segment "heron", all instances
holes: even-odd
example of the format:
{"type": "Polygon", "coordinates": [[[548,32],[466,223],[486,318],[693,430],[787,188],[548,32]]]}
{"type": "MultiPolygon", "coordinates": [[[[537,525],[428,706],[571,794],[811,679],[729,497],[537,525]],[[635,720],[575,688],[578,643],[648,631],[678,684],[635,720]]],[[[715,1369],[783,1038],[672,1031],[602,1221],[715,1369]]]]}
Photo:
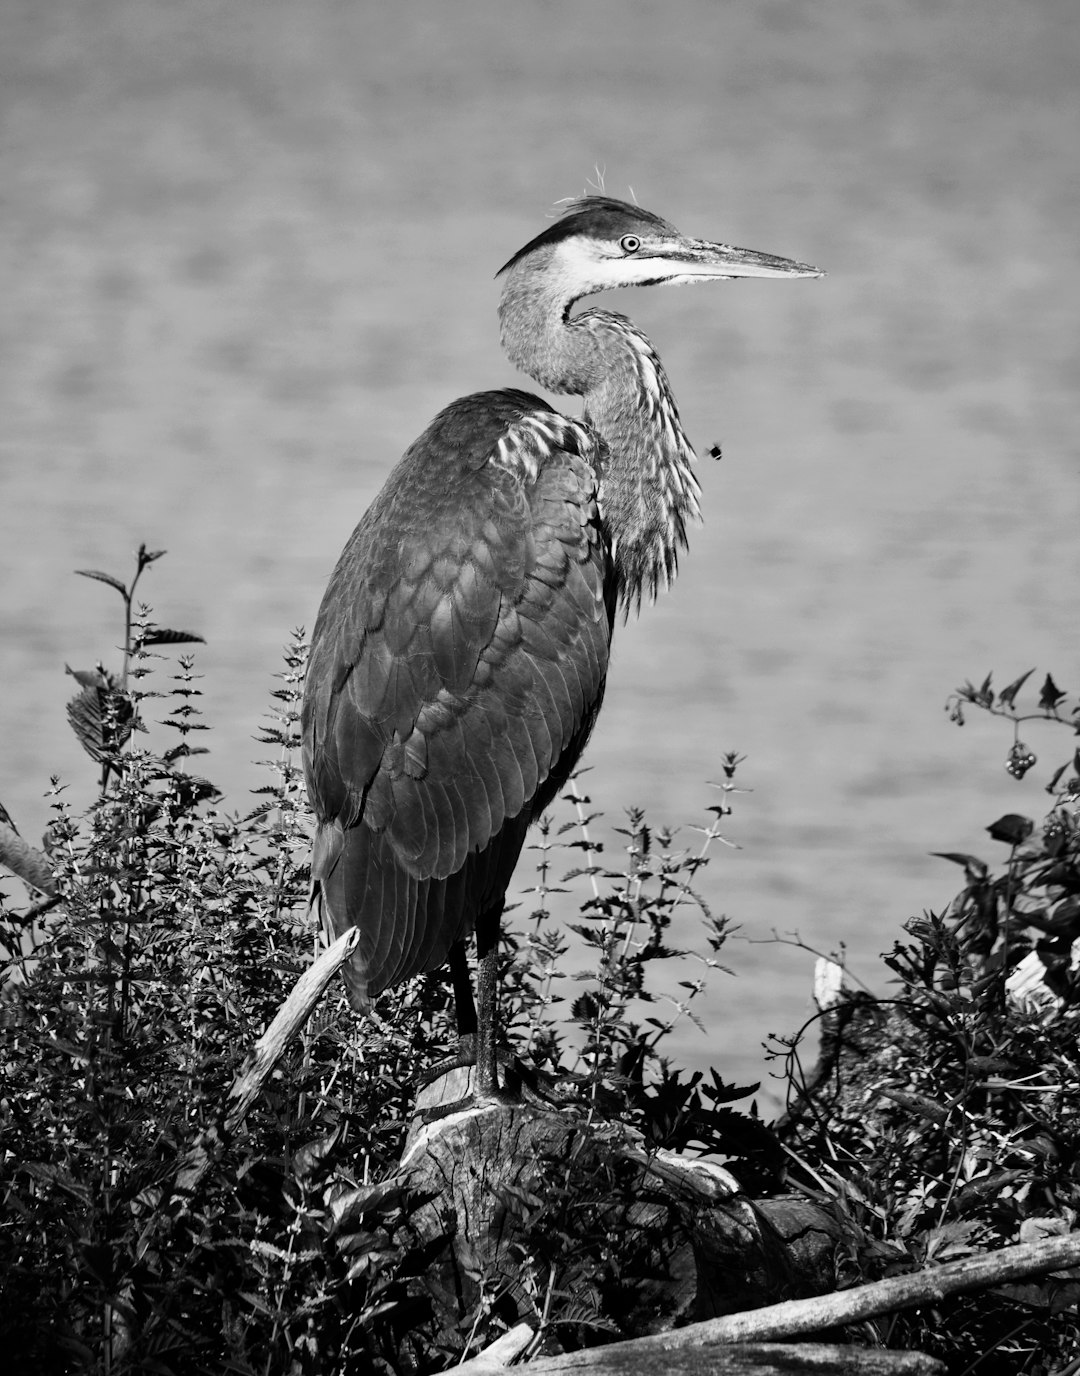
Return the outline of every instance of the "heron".
{"type": "Polygon", "coordinates": [[[700,505],[694,460],[663,365],[648,337],[623,314],[592,307],[571,312],[579,300],[610,288],[823,275],[806,263],[686,236],[657,214],[602,194],[577,199],[501,267],[501,345],[514,365],[550,392],[582,397],[581,419],[562,415],[538,395],[510,387],[463,396],[443,409],[399,461],[350,537],[330,578],[312,633],[302,713],[304,771],[316,823],[311,862],[313,894],[334,934],[358,927],[359,942],[344,972],[352,1004],[363,1011],[381,991],[449,963],[455,999],[461,1062],[476,1065],[470,1098],[479,1103],[506,1101],[496,1058],[499,920],[528,829],[565,786],[591,734],[603,698],[615,616],[629,614],[671,582],[700,505]],[[476,992],[474,1001],[465,944],[476,933],[476,992]]]}

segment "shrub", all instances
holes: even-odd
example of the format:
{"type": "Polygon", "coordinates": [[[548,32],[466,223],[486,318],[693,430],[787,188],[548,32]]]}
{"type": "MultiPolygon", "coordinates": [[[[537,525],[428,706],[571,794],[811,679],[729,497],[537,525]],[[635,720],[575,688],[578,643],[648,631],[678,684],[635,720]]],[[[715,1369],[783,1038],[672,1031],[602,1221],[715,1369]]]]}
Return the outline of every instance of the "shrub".
{"type": "MultiPolygon", "coordinates": [[[[274,755],[254,809],[226,814],[214,785],[193,770],[206,752],[190,633],[160,627],[134,596],[142,572],[161,555],[141,547],[131,582],[84,570],[122,596],[125,631],[121,667],[78,672],[68,718],[102,776],[99,795],[84,816],[73,815],[56,780],[47,858],[38,857],[48,895],[23,902],[0,890],[0,1027],[3,1031],[0,1336],[7,1371],[418,1373],[443,1369],[490,1341],[508,1322],[499,1294],[483,1288],[447,1325],[430,1282],[447,1239],[421,1236],[413,1221],[421,1204],[397,1176],[417,1076],[455,1042],[449,981],[439,971],[386,994],[360,1029],[338,993],[326,999],[239,1124],[226,1132],[225,1103],[248,1052],[321,944],[308,910],[308,820],[296,753],[305,650],[301,631],[288,647],[261,739],[274,755]],[[161,686],[164,652],[180,654],[161,686]]],[[[1080,1079],[1075,1048],[1080,995],[1071,949],[1080,929],[1080,782],[1064,766],[1049,781],[1055,800],[1044,825],[1012,813],[989,827],[1009,857],[997,871],[974,857],[946,852],[964,871],[965,885],[947,913],[915,919],[887,959],[897,995],[854,1006],[832,1083],[800,1102],[784,1133],[792,1180],[843,1221],[842,1278],[859,1281],[1074,1226],[1080,1202],[1080,1079]]],[[[730,807],[739,756],[726,755],[720,795],[695,850],[629,812],[619,861],[609,865],[590,837],[589,799],[572,789],[567,820],[545,819],[535,835],[536,882],[506,926],[503,1011],[508,1049],[574,1089],[594,1121],[618,1122],[652,1148],[720,1154],[753,1192],[776,1188],[778,1147],[767,1127],[734,1105],[753,1091],[683,1072],[665,1056],[669,1033],[694,1007],[731,931],[699,895],[697,881],[730,807]],[[704,925],[704,956],[673,949],[670,923],[679,907],[696,908],[704,925]],[[667,996],[654,993],[654,973],[697,962],[667,996]],[[589,968],[565,972],[583,954],[589,968]]],[[[652,1304],[668,1241],[660,1216],[636,1209],[633,1173],[586,1154],[552,1168],[545,1191],[522,1197],[521,1289],[530,1295],[545,1336],[571,1347],[635,1332],[652,1304]]],[[[1075,1280],[1067,1277],[947,1303],[862,1332],[873,1343],[938,1352],[954,1370],[1049,1371],[1080,1352],[1075,1280]]],[[[1010,719],[1015,736],[1005,765],[1020,780],[1036,763],[1018,728],[1033,717],[1074,726],[1050,677],[1034,714],[1014,708],[1023,678],[1001,693],[967,684],[948,704],[956,720],[973,707],[1010,719]]],[[[0,811],[0,841],[18,850],[0,811]]],[[[798,1046],[787,1047],[795,1087],[798,1046]]]]}
{"type": "MultiPolygon", "coordinates": [[[[161,555],[142,547],[131,584],[96,570],[81,572],[115,589],[123,599],[125,632],[120,670],[78,671],[68,719],[101,772],[100,793],[84,817],[74,817],[56,780],[48,842],[56,894],[28,906],[0,893],[4,1225],[0,1231],[0,1337],[9,1371],[434,1371],[499,1332],[498,1314],[463,1312],[457,1334],[440,1332],[423,1281],[440,1240],[420,1242],[409,1221],[417,1203],[395,1180],[417,1075],[456,1041],[448,981],[438,972],[387,994],[356,1036],[356,1020],[336,993],[315,1016],[235,1133],[225,1134],[223,1105],[244,1058],[320,944],[308,910],[308,822],[296,751],[305,649],[302,631],[292,638],[261,740],[276,752],[256,806],[244,816],[223,812],[215,786],[191,768],[206,753],[198,676],[185,650],[161,687],[163,652],[200,638],[157,625],[134,595],[142,572],[161,555]]],[[[714,968],[726,925],[712,918],[692,887],[729,804],[724,792],[697,853],[685,853],[633,812],[625,829],[626,865],[608,871],[590,841],[584,807],[560,832],[545,822],[537,841],[538,880],[525,931],[506,934],[505,1011],[510,1046],[576,1082],[597,1108],[626,1117],[653,1143],[758,1151],[762,1128],[727,1105],[746,1093],[671,1069],[662,1041],[705,986],[699,974],[665,1002],[648,992],[650,966],[679,956],[666,942],[671,915],[684,902],[703,909],[714,968]],[[589,884],[576,933],[594,961],[565,1017],[558,991],[565,945],[549,919],[557,891],[551,868],[563,846],[586,859],[566,879],[589,884]]],[[[737,759],[725,761],[728,793],[737,759]]],[[[600,1304],[596,1325],[612,1326],[600,1304]]]]}
{"type": "MultiPolygon", "coordinates": [[[[848,1239],[842,1275],[852,1283],[1074,1229],[1080,1209],[1080,1066],[1077,1055],[1080,986],[1073,949],[1080,934],[1080,751],[1048,779],[1052,805],[1041,826],[1021,814],[1008,814],[987,826],[991,840],[1008,847],[1007,859],[997,870],[973,855],[942,852],[964,870],[965,884],[946,912],[913,919],[885,961],[898,986],[891,1000],[848,1005],[847,1051],[839,1056],[832,1080],[815,1095],[811,1112],[797,1112],[787,1137],[804,1189],[839,1212],[848,1239]]],[[[1080,1354],[1077,1277],[1051,1277],[895,1317],[875,1331],[876,1340],[945,1358],[951,1371],[1052,1372],[1080,1354]]],[[[967,683],[946,704],[956,723],[973,707],[1010,721],[1014,738],[1004,766],[1019,782],[1036,763],[1033,751],[1018,738],[1021,725],[1039,720],[1055,731],[1080,729],[1078,713],[1065,710],[1065,696],[1047,675],[1036,708],[1023,712],[1014,705],[1027,673],[996,696],[989,677],[977,688],[967,683]]]]}

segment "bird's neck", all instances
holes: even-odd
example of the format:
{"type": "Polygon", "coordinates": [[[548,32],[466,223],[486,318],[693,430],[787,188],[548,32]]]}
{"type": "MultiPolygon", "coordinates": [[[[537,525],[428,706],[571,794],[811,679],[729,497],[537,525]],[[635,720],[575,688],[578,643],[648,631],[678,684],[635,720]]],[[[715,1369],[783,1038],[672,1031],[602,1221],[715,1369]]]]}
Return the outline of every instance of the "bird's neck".
{"type": "Polygon", "coordinates": [[[600,439],[599,502],[625,610],[639,606],[644,593],[652,596],[675,577],[679,550],[686,547],[686,525],[699,516],[698,484],[693,472],[694,454],[684,432],[663,366],[647,337],[624,316],[591,308],[571,318],[572,300],[553,285],[531,279],[516,280],[512,269],[500,306],[503,345],[513,364],[549,390],[583,397],[585,420],[600,439]]]}

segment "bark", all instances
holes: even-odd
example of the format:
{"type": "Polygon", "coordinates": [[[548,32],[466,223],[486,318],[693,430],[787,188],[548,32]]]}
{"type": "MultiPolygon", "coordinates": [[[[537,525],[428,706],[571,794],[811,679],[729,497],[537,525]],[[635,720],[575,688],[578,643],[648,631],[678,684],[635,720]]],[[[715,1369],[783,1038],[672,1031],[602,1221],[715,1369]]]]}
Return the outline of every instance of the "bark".
{"type": "Polygon", "coordinates": [[[542,1376],[578,1372],[594,1376],[653,1376],[661,1371],[666,1376],[797,1376],[806,1376],[810,1373],[833,1373],[837,1376],[938,1376],[946,1370],[944,1364],[924,1354],[867,1350],[838,1344],[743,1344],[727,1347],[667,1347],[660,1343],[641,1341],[543,1359],[529,1364],[524,1370],[542,1376]]]}
{"type": "MultiPolygon", "coordinates": [[[[540,1374],[578,1371],[593,1376],[649,1376],[661,1370],[667,1376],[793,1376],[797,1373],[846,1373],[850,1376],[937,1376],[945,1370],[943,1364],[923,1354],[874,1351],[832,1344],[755,1344],[716,1348],[682,1348],[660,1353],[629,1343],[551,1358],[543,1358],[516,1369],[540,1374]]],[[[508,1362],[523,1351],[533,1336],[527,1325],[519,1325],[475,1357],[453,1369],[462,1376],[497,1376],[508,1371],[508,1362]]]]}

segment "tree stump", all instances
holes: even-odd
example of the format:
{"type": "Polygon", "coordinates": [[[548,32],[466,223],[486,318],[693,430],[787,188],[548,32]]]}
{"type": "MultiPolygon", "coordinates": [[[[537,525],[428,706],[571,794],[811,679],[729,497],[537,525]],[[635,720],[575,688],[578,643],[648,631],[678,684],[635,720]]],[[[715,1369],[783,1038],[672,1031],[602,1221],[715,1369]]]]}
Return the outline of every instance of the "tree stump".
{"type": "Polygon", "coordinates": [[[401,1165],[410,1187],[426,1200],[412,1218],[422,1241],[448,1236],[448,1246],[425,1280],[441,1327],[449,1332],[483,1300],[506,1325],[542,1322],[548,1286],[580,1285],[582,1302],[601,1293],[607,1312],[596,1317],[610,1337],[637,1337],[783,1300],[828,1292],[835,1284],[831,1259],[838,1231],[828,1216],[802,1199],[750,1200],[723,1166],[697,1158],[647,1150],[633,1129],[592,1116],[583,1102],[554,1107],[531,1095],[520,1103],[472,1108],[432,1119],[424,1114],[465,1097],[472,1071],[454,1070],[421,1092],[401,1165]]]}

